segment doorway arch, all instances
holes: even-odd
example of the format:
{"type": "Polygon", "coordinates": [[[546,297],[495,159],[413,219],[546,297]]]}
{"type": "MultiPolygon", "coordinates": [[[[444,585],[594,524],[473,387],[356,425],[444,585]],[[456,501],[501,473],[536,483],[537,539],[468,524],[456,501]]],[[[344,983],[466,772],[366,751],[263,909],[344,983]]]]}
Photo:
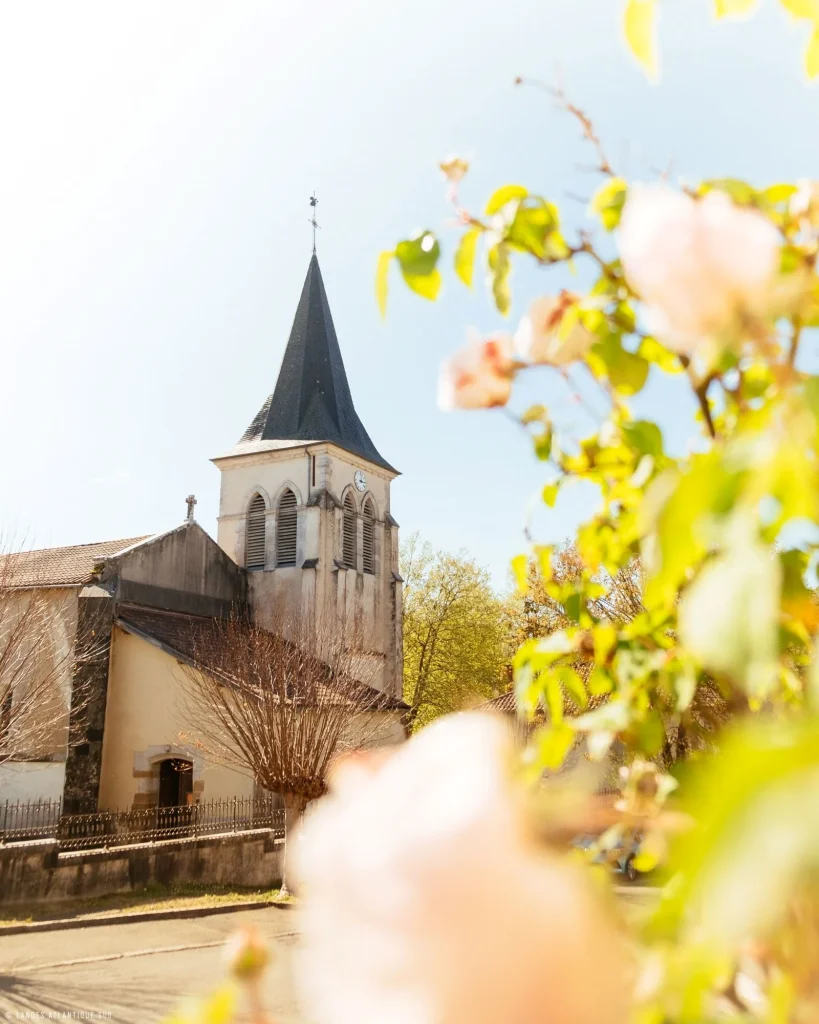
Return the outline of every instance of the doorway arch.
{"type": "Polygon", "coordinates": [[[158,804],[159,808],[166,808],[187,806],[193,790],[193,763],[185,758],[169,757],[159,761],[159,783],[158,804]]]}

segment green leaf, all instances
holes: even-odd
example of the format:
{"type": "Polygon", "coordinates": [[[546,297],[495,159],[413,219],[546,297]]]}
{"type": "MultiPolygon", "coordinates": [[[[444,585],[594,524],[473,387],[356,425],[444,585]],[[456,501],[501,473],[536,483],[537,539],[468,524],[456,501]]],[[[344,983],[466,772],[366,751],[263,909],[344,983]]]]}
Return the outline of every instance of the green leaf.
{"type": "Polygon", "coordinates": [[[398,243],[395,250],[395,255],[400,265],[403,274],[415,277],[431,275],[435,271],[440,254],[440,244],[433,233],[425,230],[420,232],[412,238],[398,243]]]}
{"type": "Polygon", "coordinates": [[[522,186],[518,185],[505,185],[495,191],[487,203],[485,210],[485,214],[489,216],[496,213],[509,202],[516,199],[524,199],[528,194],[528,190],[522,186]]]}
{"type": "MultiPolygon", "coordinates": [[[[608,334],[604,339],[594,345],[590,353],[601,361],[603,374],[607,376],[612,386],[623,395],[631,395],[640,391],[644,385],[648,376],[649,364],[641,355],[631,353],[624,349],[618,334],[608,334]]],[[[594,365],[590,360],[590,366],[594,371],[594,365]]]]}
{"type": "Polygon", "coordinates": [[[537,734],[538,761],[546,768],[554,770],[559,768],[576,740],[576,735],[573,729],[564,722],[546,727],[537,734]]]}
{"type": "Polygon", "coordinates": [[[656,424],[651,421],[639,420],[624,424],[622,429],[626,441],[630,447],[642,454],[649,455],[656,459],[663,457],[663,442],[661,430],[656,424]]]}
{"type": "Polygon", "coordinates": [[[718,509],[732,507],[738,492],[741,478],[739,473],[726,473],[716,451],[694,457],[686,474],[664,473],[651,483],[642,506],[640,528],[645,539],[643,545],[643,561],[648,574],[644,597],[646,607],[653,610],[676,602],[678,587],[706,554],[705,524],[718,509]]]}
{"type": "Polygon", "coordinates": [[[400,242],[396,247],[395,256],[399,263],[403,278],[411,289],[426,299],[433,300],[437,297],[441,284],[441,274],[436,268],[440,253],[440,244],[431,231],[421,231],[411,239],[400,242]]]}
{"type": "Polygon", "coordinates": [[[641,340],[638,350],[638,354],[664,372],[670,374],[681,373],[684,368],[677,354],[666,348],[656,339],[651,336],[646,336],[641,340]]]}
{"type": "Polygon", "coordinates": [[[606,622],[601,622],[595,628],[593,634],[594,655],[595,661],[598,666],[606,663],[617,642],[617,629],[613,624],[606,622]]]}
{"type": "Polygon", "coordinates": [[[656,756],[662,748],[666,737],[665,729],[660,715],[656,712],[649,712],[645,718],[638,726],[639,743],[642,751],[650,757],[656,756]]]}
{"type": "Polygon", "coordinates": [[[730,178],[708,180],[702,183],[698,191],[704,194],[716,190],[724,192],[739,205],[749,205],[754,203],[757,195],[756,190],[749,184],[743,180],[730,178]]]}
{"type": "Polygon", "coordinates": [[[790,14],[795,18],[800,19],[807,19],[819,21],[819,0],[780,0],[780,4],[790,14]]]}
{"type": "Polygon", "coordinates": [[[384,251],[379,255],[376,273],[375,286],[376,296],[380,312],[382,317],[386,316],[388,290],[388,273],[391,262],[395,255],[395,251],[384,251]]]}
{"type": "Polygon", "coordinates": [[[489,250],[488,260],[491,276],[491,283],[493,295],[497,309],[504,316],[508,315],[511,305],[511,293],[508,281],[511,270],[511,265],[507,247],[501,243],[489,250]]]}
{"type": "Polygon", "coordinates": [[[715,0],[715,5],[716,15],[718,19],[729,17],[742,17],[752,12],[757,5],[758,0],[715,0]]]}
{"type": "Polygon", "coordinates": [[[697,827],[680,834],[672,854],[676,872],[673,886],[665,893],[654,922],[656,932],[672,934],[687,921],[696,921],[697,939],[706,948],[733,948],[753,935],[769,934],[792,895],[795,880],[809,878],[819,865],[816,837],[819,827],[819,802],[815,799],[819,771],[819,725],[815,718],[789,719],[766,715],[763,721],[749,721],[720,738],[720,755],[700,763],[689,775],[682,810],[691,812],[697,827]],[[765,885],[760,885],[760,865],[765,865],[765,885]]]}
{"type": "Polygon", "coordinates": [[[409,274],[404,271],[403,276],[406,283],[414,292],[431,301],[435,300],[440,290],[442,279],[439,271],[435,270],[428,274],[420,275],[409,274]]]}
{"type": "Polygon", "coordinates": [[[528,557],[524,554],[515,556],[512,560],[511,565],[516,585],[519,593],[523,594],[527,593],[529,589],[528,566],[528,557]]]}
{"type": "Polygon", "coordinates": [[[686,663],[675,677],[674,682],[674,687],[676,694],[675,712],[681,713],[687,710],[691,703],[695,695],[697,686],[697,676],[692,665],[686,663]]]}
{"type": "Polygon", "coordinates": [[[805,71],[809,81],[819,76],[819,25],[814,29],[809,39],[805,54],[805,71]]]}
{"type": "Polygon", "coordinates": [[[628,186],[624,179],[615,177],[607,180],[601,185],[591,200],[590,208],[591,212],[597,215],[607,231],[612,231],[619,225],[623,209],[626,201],[628,186]]]}
{"type": "Polygon", "coordinates": [[[725,674],[754,698],[764,700],[776,681],[778,649],[778,628],[781,582],[781,566],[769,549],[756,539],[752,524],[738,517],[732,525],[727,550],[704,567],[682,598],[679,611],[679,632],[683,645],[706,669],[725,674]]]}
{"type": "Polygon", "coordinates": [[[577,671],[573,667],[566,665],[556,667],[553,671],[558,675],[566,694],[573,700],[579,709],[585,710],[588,705],[588,694],[582,679],[577,671]]]}
{"type": "Polygon", "coordinates": [[[549,421],[548,411],[545,405],[539,404],[535,404],[524,411],[520,418],[521,423],[525,425],[533,423],[544,423],[548,425],[549,421]]]}
{"type": "Polygon", "coordinates": [[[548,426],[542,431],[533,435],[535,454],[539,460],[546,461],[551,458],[554,436],[552,428],[548,426]]]}
{"type": "Polygon", "coordinates": [[[776,205],[790,200],[797,191],[797,186],[791,184],[781,183],[767,187],[762,193],[762,196],[766,202],[776,205]]]}
{"type": "Polygon", "coordinates": [[[666,852],[667,845],[663,834],[658,830],[653,830],[647,834],[634,858],[634,866],[637,871],[642,873],[651,871],[661,863],[666,852]]]}
{"type": "Polygon", "coordinates": [[[556,725],[563,721],[564,707],[564,696],[558,671],[554,670],[546,673],[545,678],[544,696],[546,700],[546,704],[551,722],[556,725]]]}
{"type": "Polygon", "coordinates": [[[461,280],[468,288],[472,287],[474,265],[477,245],[478,240],[482,232],[480,228],[473,228],[462,235],[454,259],[455,271],[461,280]]]}
{"type": "Polygon", "coordinates": [[[560,485],[559,483],[552,483],[544,486],[542,493],[542,497],[545,504],[549,507],[554,508],[559,491],[560,485]]]}
{"type": "Polygon", "coordinates": [[[528,253],[540,260],[557,260],[565,258],[569,253],[568,248],[559,233],[559,213],[555,206],[539,196],[529,196],[520,201],[511,224],[506,233],[504,240],[515,248],[528,253]],[[556,233],[559,241],[550,252],[549,241],[556,233]]]}
{"type": "Polygon", "coordinates": [[[626,42],[633,55],[651,80],[656,80],[658,76],[658,61],[656,43],[656,6],[654,0],[627,0],[623,25],[626,42]]]}

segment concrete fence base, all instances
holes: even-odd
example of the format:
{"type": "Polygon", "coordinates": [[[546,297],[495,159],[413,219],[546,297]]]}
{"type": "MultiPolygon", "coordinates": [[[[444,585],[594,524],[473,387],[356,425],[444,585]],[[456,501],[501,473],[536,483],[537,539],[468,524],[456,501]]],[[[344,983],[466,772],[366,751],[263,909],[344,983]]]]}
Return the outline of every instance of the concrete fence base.
{"type": "Polygon", "coordinates": [[[177,839],[105,849],[60,852],[56,839],[0,846],[0,904],[68,899],[135,892],[153,884],[168,885],[184,883],[207,885],[232,885],[251,888],[272,888],[281,884],[284,855],[284,840],[275,838],[269,829],[231,834],[177,839]]]}

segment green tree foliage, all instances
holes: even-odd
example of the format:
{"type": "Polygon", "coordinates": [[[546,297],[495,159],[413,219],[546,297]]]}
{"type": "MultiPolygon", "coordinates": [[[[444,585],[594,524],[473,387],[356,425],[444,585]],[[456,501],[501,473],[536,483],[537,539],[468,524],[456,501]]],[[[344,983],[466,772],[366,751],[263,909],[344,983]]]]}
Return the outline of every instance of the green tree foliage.
{"type": "Polygon", "coordinates": [[[401,548],[401,568],[404,584],[404,698],[410,706],[411,729],[418,729],[439,715],[479,703],[496,695],[508,686],[508,677],[504,670],[509,663],[509,647],[503,619],[503,604],[493,591],[487,571],[463,551],[455,553],[437,551],[414,534],[401,548]]]}

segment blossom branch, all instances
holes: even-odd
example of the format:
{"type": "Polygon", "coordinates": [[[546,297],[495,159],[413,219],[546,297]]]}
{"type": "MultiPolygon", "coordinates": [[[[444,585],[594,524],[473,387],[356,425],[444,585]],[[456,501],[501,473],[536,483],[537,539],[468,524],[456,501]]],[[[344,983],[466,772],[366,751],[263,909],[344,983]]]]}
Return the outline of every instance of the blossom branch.
{"type": "Polygon", "coordinates": [[[528,85],[546,92],[556,100],[559,107],[572,116],[580,123],[582,131],[582,137],[594,147],[598,158],[598,165],[589,169],[611,177],[616,175],[606,155],[599,136],[595,130],[591,118],[579,107],[571,102],[566,95],[562,87],[549,86],[538,80],[517,76],[514,81],[514,85],[528,85]]]}

